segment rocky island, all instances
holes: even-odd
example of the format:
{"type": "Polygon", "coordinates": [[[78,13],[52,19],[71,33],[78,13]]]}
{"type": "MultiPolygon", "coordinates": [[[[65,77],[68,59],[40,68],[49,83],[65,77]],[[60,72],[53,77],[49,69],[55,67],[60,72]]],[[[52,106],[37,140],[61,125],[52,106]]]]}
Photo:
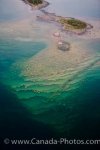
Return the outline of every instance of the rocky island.
{"type": "Polygon", "coordinates": [[[85,31],[87,27],[87,23],[84,22],[74,18],[69,18],[59,17],[57,21],[59,22],[57,23],[60,23],[63,27],[63,29],[75,32],[75,33],[80,34],[84,32],[85,32],[85,31]]]}
{"type": "Polygon", "coordinates": [[[29,2],[35,5],[42,4],[43,2],[43,0],[28,0],[29,2]]]}

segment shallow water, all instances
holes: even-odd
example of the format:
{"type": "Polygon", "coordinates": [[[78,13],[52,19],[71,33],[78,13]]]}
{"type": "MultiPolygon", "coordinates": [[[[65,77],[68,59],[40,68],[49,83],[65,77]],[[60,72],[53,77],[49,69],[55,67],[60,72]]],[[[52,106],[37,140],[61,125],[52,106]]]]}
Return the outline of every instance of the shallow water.
{"type": "MultiPolygon", "coordinates": [[[[25,117],[24,122],[27,126],[25,128],[29,127],[29,121],[31,125],[37,124],[37,126],[41,125],[42,127],[39,132],[37,127],[35,127],[37,131],[36,135],[38,136],[40,131],[41,136],[45,136],[49,137],[48,130],[53,130],[51,134],[54,136],[59,135],[71,137],[71,136],[75,137],[91,137],[95,136],[95,137],[99,134],[100,118],[99,102],[100,96],[99,91],[100,87],[98,83],[100,82],[100,39],[94,40],[83,40],[78,37],[66,35],[66,40],[71,43],[72,51],[65,53],[57,50],[57,49],[51,35],[52,35],[51,30],[59,30],[59,28],[52,24],[40,22],[36,20],[35,16],[41,12],[39,11],[34,12],[31,7],[19,0],[11,0],[7,1],[5,6],[4,0],[2,0],[0,7],[1,7],[0,12],[0,72],[1,92],[6,93],[7,97],[3,94],[0,100],[1,110],[1,115],[6,111],[6,115],[2,115],[3,121],[0,132],[3,127],[2,136],[4,130],[3,123],[12,122],[15,117],[16,123],[19,119],[25,117]],[[47,129],[46,133],[41,132],[44,131],[45,125],[47,129]],[[11,117],[7,120],[8,114],[13,117],[11,117]],[[4,98],[5,103],[1,102],[4,98]],[[18,110],[23,110],[23,113],[22,113],[18,110]],[[11,107],[14,105],[15,110],[11,107]],[[11,9],[12,3],[13,5],[13,9],[11,9]],[[14,116],[10,114],[14,112],[14,116]],[[54,135],[53,131],[57,132],[54,135]]],[[[66,7],[60,4],[62,1],[56,0],[46,9],[55,12],[59,15],[73,16],[77,16],[80,12],[80,17],[95,17],[99,18],[99,6],[97,1],[92,0],[90,8],[89,4],[89,0],[85,2],[81,3],[77,0],[77,5],[74,10],[72,1],[64,1],[66,7]],[[82,6],[86,6],[86,11],[80,11],[82,6]],[[60,9],[59,6],[61,7],[64,9],[60,9]],[[89,11],[87,14],[87,10],[89,11]]],[[[24,136],[24,134],[21,130],[23,126],[21,121],[18,128],[16,124],[13,124],[14,130],[13,130],[15,135],[17,134],[24,136]],[[15,132],[20,129],[20,133],[15,132]]],[[[29,132],[24,132],[26,137],[33,135],[29,132]]],[[[12,131],[10,123],[8,124],[8,130],[12,131]]],[[[32,133],[34,132],[34,127],[31,127],[32,133]]],[[[5,132],[4,136],[8,134],[5,132]]]]}

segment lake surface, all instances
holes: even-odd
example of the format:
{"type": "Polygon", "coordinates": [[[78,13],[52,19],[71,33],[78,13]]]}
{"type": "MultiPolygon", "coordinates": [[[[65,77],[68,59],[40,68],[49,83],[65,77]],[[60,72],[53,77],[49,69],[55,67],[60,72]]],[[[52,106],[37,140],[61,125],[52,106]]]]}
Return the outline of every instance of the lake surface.
{"type": "Polygon", "coordinates": [[[77,0],[54,0],[56,1],[49,0],[50,4],[48,8],[46,8],[48,11],[53,12],[60,15],[64,16],[68,15],[67,16],[75,17],[79,17],[94,18],[100,18],[100,1],[96,0],[95,1],[93,0],[83,0],[85,1],[81,0],[83,1],[77,0]]]}
{"type": "MultiPolygon", "coordinates": [[[[38,22],[35,17],[38,14],[42,12],[38,11],[33,11],[30,6],[26,5],[22,0],[1,0],[0,3],[0,84],[0,116],[1,120],[0,129],[1,137],[26,137],[24,138],[36,137],[40,138],[56,136],[59,137],[59,135],[67,137],[80,137],[85,138],[98,137],[100,132],[100,108],[99,110],[100,102],[100,39],[83,40],[79,37],[70,37],[70,35],[66,35],[66,39],[72,44],[76,44],[75,52],[72,53],[73,56],[54,51],[52,47],[53,43],[48,33],[50,33],[52,28],[57,28],[56,26],[48,23],[38,22]],[[52,50],[51,53],[48,48],[52,50]]],[[[78,0],[48,0],[52,4],[45,9],[51,12],[54,12],[59,15],[77,17],[93,18],[100,19],[100,2],[96,0],[87,0],[82,1],[78,0]]]]}

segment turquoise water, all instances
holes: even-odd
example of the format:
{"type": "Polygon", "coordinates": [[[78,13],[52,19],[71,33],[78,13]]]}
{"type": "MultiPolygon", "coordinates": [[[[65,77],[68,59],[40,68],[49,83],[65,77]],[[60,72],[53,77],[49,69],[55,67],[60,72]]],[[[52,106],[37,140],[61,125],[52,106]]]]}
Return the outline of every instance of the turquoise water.
{"type": "MultiPolygon", "coordinates": [[[[1,34],[0,35],[0,90],[1,91],[0,106],[1,124],[0,126],[1,136],[5,137],[14,136],[28,137],[35,136],[46,137],[55,136],[80,137],[85,138],[94,137],[98,137],[100,132],[99,125],[100,127],[100,111],[99,107],[100,103],[100,96],[99,92],[100,88],[100,39],[94,40],[84,40],[69,38],[70,42],[76,42],[77,45],[79,40],[82,50],[78,51],[86,54],[83,55],[83,60],[76,60],[70,61],[72,60],[68,59],[68,64],[62,66],[56,57],[55,62],[48,59],[49,54],[45,52],[47,52],[49,46],[48,42],[44,38],[44,28],[42,28],[42,22],[40,28],[40,23],[36,22],[32,17],[33,13],[29,6],[18,0],[6,2],[6,6],[3,0],[0,6],[0,29],[3,22],[5,25],[4,31],[0,30],[1,34]],[[22,26],[19,21],[29,18],[30,15],[31,21],[28,22],[28,26],[23,26],[23,32],[19,32],[18,26],[22,26]],[[13,27],[13,24],[16,24],[12,33],[7,32],[13,27]],[[54,72],[58,71],[61,73],[54,74],[52,77],[52,69],[54,72]],[[35,22],[39,29],[33,28],[35,22]],[[34,34],[33,30],[36,30],[35,33],[36,38],[33,36],[34,34]],[[13,1],[13,9],[10,9],[12,4],[13,1]],[[7,28],[8,23],[10,23],[10,27],[7,28]],[[45,74],[42,75],[43,70],[45,74]],[[52,67],[51,69],[50,63],[52,67]]],[[[66,6],[70,5],[72,7],[68,9],[61,5],[60,1],[56,1],[52,3],[52,5],[47,8],[45,8],[54,12],[52,9],[54,9],[56,13],[60,15],[73,16],[73,12],[77,16],[79,12],[81,16],[90,17],[95,17],[99,18],[99,6],[97,1],[92,0],[93,4],[89,5],[90,1],[88,1],[81,3],[77,0],[77,8],[74,12],[72,1],[66,1],[66,6]],[[81,11],[79,6],[86,6],[86,11],[81,11]],[[65,9],[60,9],[59,6],[61,6],[65,9]],[[87,15],[87,9],[89,12],[87,15]]],[[[81,58],[79,52],[74,56],[77,59],[77,57],[81,58]]]]}

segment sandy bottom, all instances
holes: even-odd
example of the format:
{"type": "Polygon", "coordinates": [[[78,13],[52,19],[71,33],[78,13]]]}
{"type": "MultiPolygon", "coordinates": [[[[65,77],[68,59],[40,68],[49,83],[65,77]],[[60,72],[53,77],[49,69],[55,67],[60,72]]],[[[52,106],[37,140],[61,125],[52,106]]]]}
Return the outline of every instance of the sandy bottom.
{"type": "MultiPolygon", "coordinates": [[[[80,107],[81,102],[77,100],[74,103],[74,98],[69,98],[71,94],[71,96],[75,96],[75,92],[79,91],[80,85],[84,82],[87,72],[91,70],[100,64],[100,59],[98,54],[94,52],[87,48],[82,47],[82,44],[85,45],[85,39],[98,38],[100,35],[98,30],[99,24],[92,29],[90,34],[79,36],[70,34],[70,36],[64,33],[61,33],[62,38],[67,42],[69,42],[71,46],[69,51],[62,51],[57,49],[57,43],[58,39],[53,36],[53,32],[57,31],[61,32],[59,27],[53,24],[46,23],[42,23],[38,22],[33,23],[33,19],[9,23],[0,23],[0,34],[7,38],[7,36],[14,40],[27,42],[31,41],[45,41],[48,45],[48,47],[42,50],[35,55],[28,58],[23,61],[18,61],[13,64],[10,68],[9,73],[5,75],[9,81],[10,86],[19,98],[21,103],[33,114],[33,118],[50,125],[59,130],[63,131],[71,128],[78,118],[79,113],[75,113],[77,108],[80,107]],[[20,72],[15,71],[19,68],[20,72]],[[65,120],[68,124],[66,126],[65,120]],[[69,115],[70,112],[73,115],[69,115]],[[95,37],[94,34],[92,34],[95,33],[95,37]]],[[[6,85],[7,83],[5,79],[6,85]]]]}

